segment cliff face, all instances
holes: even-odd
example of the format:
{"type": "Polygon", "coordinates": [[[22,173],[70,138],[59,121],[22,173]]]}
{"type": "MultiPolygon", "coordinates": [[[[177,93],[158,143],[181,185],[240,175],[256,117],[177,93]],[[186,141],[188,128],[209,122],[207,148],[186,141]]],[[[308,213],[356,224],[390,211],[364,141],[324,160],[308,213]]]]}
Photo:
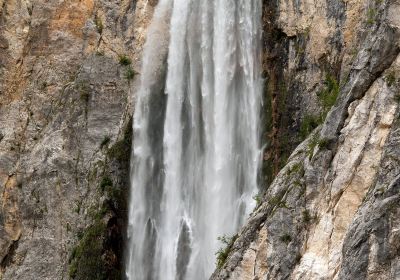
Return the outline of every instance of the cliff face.
{"type": "MultiPolygon", "coordinates": [[[[265,80],[264,97],[265,149],[260,203],[229,249],[229,255],[225,262],[213,275],[211,279],[400,279],[400,165],[399,73],[400,3],[394,0],[320,1],[264,1],[263,27],[264,31],[263,65],[265,80]]],[[[87,279],[88,275],[118,279],[122,270],[122,253],[128,186],[131,137],[132,95],[138,83],[141,52],[147,27],[156,1],[137,0],[91,1],[0,0],[0,279],[87,279]]]]}
{"type": "Polygon", "coordinates": [[[264,171],[266,184],[260,203],[240,233],[234,244],[230,244],[229,255],[224,265],[215,272],[211,279],[400,279],[400,246],[399,213],[400,192],[399,139],[400,126],[399,113],[399,69],[400,4],[396,1],[344,1],[328,0],[315,3],[307,1],[264,1],[265,52],[264,61],[266,84],[267,109],[271,125],[265,129],[269,145],[266,150],[264,171]],[[287,162],[285,156],[303,137],[307,138],[291,154],[287,162]],[[284,166],[271,183],[271,178],[280,166],[284,166]]]}
{"type": "Polygon", "coordinates": [[[129,164],[131,141],[132,92],[136,85],[135,72],[140,72],[140,53],[155,1],[44,1],[38,0],[28,1],[0,0],[0,232],[0,279],[66,279],[70,276],[85,280],[86,275],[108,276],[116,280],[121,270],[123,236],[126,219],[126,200],[128,192],[129,164]]]}

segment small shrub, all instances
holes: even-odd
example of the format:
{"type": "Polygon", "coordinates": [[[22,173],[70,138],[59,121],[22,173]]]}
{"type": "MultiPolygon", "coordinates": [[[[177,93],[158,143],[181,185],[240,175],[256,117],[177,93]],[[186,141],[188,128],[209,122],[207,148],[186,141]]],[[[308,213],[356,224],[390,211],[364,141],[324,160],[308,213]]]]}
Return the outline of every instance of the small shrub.
{"type": "Polygon", "coordinates": [[[281,207],[286,208],[288,208],[286,204],[286,201],[283,201],[283,198],[285,194],[285,191],[282,191],[282,192],[270,198],[268,201],[272,207],[276,207],[281,208],[281,207]]]}
{"type": "Polygon", "coordinates": [[[120,162],[121,164],[128,165],[130,160],[132,141],[132,119],[130,119],[130,120],[125,128],[124,133],[124,137],[120,140],[115,143],[108,151],[108,156],[112,159],[114,159],[120,162]]]}
{"type": "Polygon", "coordinates": [[[96,51],[96,55],[99,56],[104,56],[105,54],[103,50],[99,51],[96,51]]]}
{"type": "Polygon", "coordinates": [[[45,81],[41,83],[40,88],[41,90],[45,90],[46,89],[48,85],[46,81],[45,81]]]}
{"type": "Polygon", "coordinates": [[[304,210],[302,213],[302,218],[304,223],[308,223],[311,222],[311,216],[309,211],[308,210],[304,210]]]}
{"type": "Polygon", "coordinates": [[[88,103],[90,99],[90,95],[89,92],[81,92],[80,97],[80,99],[86,103],[88,103]]]}
{"type": "Polygon", "coordinates": [[[314,149],[318,146],[319,142],[319,138],[318,135],[314,135],[310,141],[309,146],[308,144],[308,148],[309,148],[307,153],[309,158],[309,160],[311,160],[314,153],[314,149]]]}
{"type": "Polygon", "coordinates": [[[96,26],[98,33],[102,34],[104,27],[102,20],[96,15],[95,18],[94,22],[96,26]]]}
{"type": "Polygon", "coordinates": [[[318,145],[320,149],[324,149],[328,148],[329,144],[329,140],[325,138],[321,139],[318,140],[318,145]]]}
{"type": "Polygon", "coordinates": [[[224,265],[229,254],[232,248],[232,247],[238,236],[239,235],[235,235],[232,237],[228,237],[224,235],[225,236],[219,237],[218,236],[218,240],[222,242],[225,246],[224,248],[220,248],[216,254],[217,257],[216,264],[219,270],[224,265]]]}
{"type": "Polygon", "coordinates": [[[321,122],[321,121],[320,117],[312,115],[305,115],[302,122],[300,126],[300,135],[302,139],[305,139],[321,122]]]}
{"type": "Polygon", "coordinates": [[[125,78],[129,81],[131,81],[135,76],[136,72],[130,67],[128,67],[125,73],[125,78]]]}
{"type": "Polygon", "coordinates": [[[285,243],[288,244],[292,241],[292,237],[287,233],[283,234],[285,235],[280,236],[280,241],[285,243]]]}
{"type": "Polygon", "coordinates": [[[120,65],[127,66],[131,64],[132,62],[130,58],[128,56],[124,55],[120,55],[119,57],[119,61],[120,65]]]}
{"type": "Polygon", "coordinates": [[[390,72],[386,77],[386,79],[385,79],[388,86],[389,87],[391,87],[396,81],[395,73],[394,72],[390,72]]]}
{"type": "Polygon", "coordinates": [[[305,175],[304,174],[304,167],[302,163],[300,162],[294,164],[290,167],[289,172],[288,176],[289,175],[292,175],[293,173],[298,174],[301,176],[305,175]]]}
{"type": "Polygon", "coordinates": [[[110,143],[111,139],[109,136],[105,136],[100,145],[100,148],[102,148],[106,146],[110,143]]]}
{"type": "Polygon", "coordinates": [[[111,187],[113,184],[111,179],[107,176],[103,177],[101,182],[100,185],[100,189],[104,192],[106,188],[107,187],[111,187]]]}
{"type": "Polygon", "coordinates": [[[339,84],[335,77],[329,74],[326,75],[325,83],[325,87],[318,95],[324,109],[324,113],[326,114],[329,110],[335,103],[339,94],[340,89],[339,84]]]}
{"type": "Polygon", "coordinates": [[[260,194],[256,194],[258,195],[253,196],[254,201],[255,199],[256,205],[256,210],[262,203],[262,196],[260,194]]]}
{"type": "Polygon", "coordinates": [[[106,231],[106,225],[101,220],[97,220],[83,232],[80,239],[72,250],[69,260],[69,274],[70,278],[85,279],[105,279],[106,275],[105,269],[106,265],[103,259],[102,260],[104,235],[106,231]]]}
{"type": "Polygon", "coordinates": [[[96,220],[101,220],[110,210],[110,208],[108,204],[107,203],[103,203],[103,204],[100,209],[100,210],[95,213],[93,217],[96,220]]]}
{"type": "Polygon", "coordinates": [[[371,25],[375,23],[376,14],[376,10],[373,8],[369,8],[367,12],[367,24],[371,25]]]}

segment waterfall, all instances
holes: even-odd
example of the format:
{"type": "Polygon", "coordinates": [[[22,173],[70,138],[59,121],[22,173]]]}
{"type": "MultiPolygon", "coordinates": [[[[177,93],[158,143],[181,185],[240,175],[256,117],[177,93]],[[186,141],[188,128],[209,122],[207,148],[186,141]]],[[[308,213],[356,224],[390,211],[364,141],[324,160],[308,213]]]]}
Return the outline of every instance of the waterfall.
{"type": "Polygon", "coordinates": [[[144,51],[140,90],[136,94],[136,103],[134,115],[134,137],[131,173],[131,194],[128,233],[127,266],[126,272],[128,279],[141,280],[206,280],[215,268],[216,253],[221,245],[217,239],[219,236],[235,234],[256,205],[252,197],[258,192],[257,179],[261,157],[260,138],[260,111],[262,99],[262,86],[260,60],[261,16],[261,0],[159,0],[153,17],[144,51]]]}

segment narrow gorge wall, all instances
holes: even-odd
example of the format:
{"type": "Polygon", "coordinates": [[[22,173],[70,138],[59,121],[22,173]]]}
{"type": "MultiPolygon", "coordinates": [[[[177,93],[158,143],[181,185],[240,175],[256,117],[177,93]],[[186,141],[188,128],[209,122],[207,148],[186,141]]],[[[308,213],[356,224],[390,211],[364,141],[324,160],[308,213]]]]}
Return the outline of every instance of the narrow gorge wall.
{"type": "Polygon", "coordinates": [[[131,141],[132,94],[140,71],[141,48],[144,42],[146,28],[156,1],[44,1],[38,0],[28,1],[0,0],[0,264],[0,279],[70,279],[119,279],[122,269],[123,247],[126,219],[126,197],[128,192],[129,164],[131,141]]]}
{"type": "Polygon", "coordinates": [[[216,271],[211,279],[400,279],[399,204],[400,197],[399,136],[399,52],[400,4],[396,1],[328,1],[309,2],[265,1],[264,8],[265,40],[265,55],[264,60],[266,82],[265,93],[270,106],[269,112],[271,123],[267,128],[268,144],[265,155],[265,170],[266,190],[259,205],[229,251],[226,263],[216,271]],[[291,154],[291,149],[305,137],[304,141],[291,154]],[[284,166],[273,180],[270,180],[280,167],[284,166]]]}

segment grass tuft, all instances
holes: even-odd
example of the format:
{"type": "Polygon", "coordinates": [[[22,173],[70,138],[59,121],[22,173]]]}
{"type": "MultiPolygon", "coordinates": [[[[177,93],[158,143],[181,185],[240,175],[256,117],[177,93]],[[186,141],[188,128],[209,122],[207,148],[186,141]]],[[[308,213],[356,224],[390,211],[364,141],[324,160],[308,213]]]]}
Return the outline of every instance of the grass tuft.
{"type": "Polygon", "coordinates": [[[238,235],[235,235],[231,237],[228,237],[224,235],[225,236],[219,237],[218,236],[218,240],[222,242],[225,247],[219,249],[217,253],[216,254],[217,257],[216,264],[218,268],[218,269],[222,268],[225,263],[230,252],[234,243],[238,237],[238,235]]]}
{"type": "Polygon", "coordinates": [[[120,55],[119,57],[119,61],[120,65],[125,66],[127,66],[131,64],[132,62],[130,58],[128,56],[124,55],[120,55]]]}
{"type": "Polygon", "coordinates": [[[136,72],[130,67],[128,67],[125,73],[125,78],[129,81],[133,80],[134,76],[135,78],[136,72]]]}
{"type": "Polygon", "coordinates": [[[280,241],[286,243],[284,244],[288,244],[292,241],[292,237],[287,233],[283,234],[285,235],[280,236],[280,241]]]}

